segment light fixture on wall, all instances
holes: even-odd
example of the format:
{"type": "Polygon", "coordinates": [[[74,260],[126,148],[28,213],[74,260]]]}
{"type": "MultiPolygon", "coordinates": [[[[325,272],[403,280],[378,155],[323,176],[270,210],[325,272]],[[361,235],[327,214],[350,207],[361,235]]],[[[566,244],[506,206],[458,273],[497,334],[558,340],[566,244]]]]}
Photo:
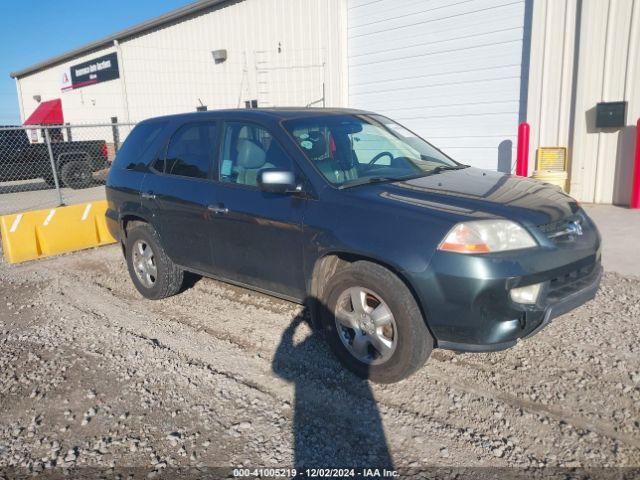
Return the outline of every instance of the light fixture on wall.
{"type": "Polygon", "coordinates": [[[41,95],[33,95],[33,97],[32,97],[36,102],[40,103],[41,101],[41,95]]]}
{"type": "Polygon", "coordinates": [[[215,64],[223,63],[227,58],[227,50],[225,49],[221,49],[217,50],[211,51],[215,64]]]}

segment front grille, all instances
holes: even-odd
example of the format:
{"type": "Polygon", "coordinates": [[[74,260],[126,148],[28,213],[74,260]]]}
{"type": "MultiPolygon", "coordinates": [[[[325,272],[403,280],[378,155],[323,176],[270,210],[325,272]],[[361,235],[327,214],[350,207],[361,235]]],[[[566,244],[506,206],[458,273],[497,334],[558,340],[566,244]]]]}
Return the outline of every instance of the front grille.
{"type": "Polygon", "coordinates": [[[555,278],[550,281],[548,291],[547,300],[552,301],[563,298],[588,286],[593,280],[598,271],[598,262],[593,263],[555,278]]]}

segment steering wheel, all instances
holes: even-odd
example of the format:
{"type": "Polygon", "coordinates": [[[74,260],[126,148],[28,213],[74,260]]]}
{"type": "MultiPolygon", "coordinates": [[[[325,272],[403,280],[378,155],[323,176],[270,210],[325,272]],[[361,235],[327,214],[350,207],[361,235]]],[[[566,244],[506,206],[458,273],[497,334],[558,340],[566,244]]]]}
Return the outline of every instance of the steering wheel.
{"type": "Polygon", "coordinates": [[[387,151],[384,151],[379,153],[372,158],[368,164],[369,165],[374,165],[377,161],[386,156],[390,157],[390,161],[393,161],[394,157],[391,153],[387,151]]]}

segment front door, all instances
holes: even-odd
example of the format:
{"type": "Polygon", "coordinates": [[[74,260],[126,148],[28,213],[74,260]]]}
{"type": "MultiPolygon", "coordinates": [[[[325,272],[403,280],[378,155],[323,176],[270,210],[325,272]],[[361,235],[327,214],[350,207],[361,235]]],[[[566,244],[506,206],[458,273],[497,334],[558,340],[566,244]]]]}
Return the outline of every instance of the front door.
{"type": "Polygon", "coordinates": [[[205,272],[212,272],[211,242],[212,214],[208,207],[213,203],[215,186],[211,179],[211,173],[215,152],[216,123],[208,121],[188,123],[178,128],[169,141],[165,155],[153,164],[152,171],[145,176],[141,192],[143,202],[153,213],[153,222],[159,232],[164,249],[170,258],[176,263],[182,266],[205,272]]]}
{"type": "Polygon", "coordinates": [[[258,171],[265,169],[294,170],[294,165],[290,158],[264,127],[245,122],[226,122],[223,127],[219,163],[219,184],[214,205],[215,213],[213,218],[216,240],[213,245],[213,255],[216,271],[226,279],[301,300],[305,297],[305,281],[303,273],[302,220],[306,199],[292,195],[267,193],[258,189],[257,182],[258,171]]]}

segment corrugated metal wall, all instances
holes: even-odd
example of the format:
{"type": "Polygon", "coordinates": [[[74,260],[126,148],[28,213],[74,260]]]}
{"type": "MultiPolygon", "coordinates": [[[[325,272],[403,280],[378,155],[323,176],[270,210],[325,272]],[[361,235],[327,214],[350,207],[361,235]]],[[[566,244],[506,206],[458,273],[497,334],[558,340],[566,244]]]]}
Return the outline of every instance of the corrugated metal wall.
{"type": "Polygon", "coordinates": [[[114,49],[108,49],[29,76],[19,80],[27,116],[32,109],[29,100],[35,93],[42,94],[43,99],[62,97],[65,119],[72,122],[108,121],[113,115],[124,121],[137,121],[151,116],[192,111],[202,103],[210,109],[243,106],[245,101],[258,100],[260,106],[302,106],[322,99],[324,87],[326,106],[342,106],[346,101],[346,36],[346,3],[342,0],[246,0],[227,3],[174,24],[121,42],[119,60],[125,78],[62,93],[59,88],[59,78],[65,66],[96,57],[114,49]],[[225,48],[229,56],[224,63],[214,64],[211,51],[225,48]]]}
{"type": "MultiPolygon", "coordinates": [[[[534,159],[538,146],[568,146],[569,133],[573,127],[571,115],[574,98],[574,77],[577,0],[537,0],[534,7],[532,29],[527,121],[531,124],[531,143],[530,158],[534,159]]],[[[530,172],[535,169],[535,162],[530,160],[529,167],[530,172]]]]}
{"type": "Polygon", "coordinates": [[[519,117],[525,17],[525,1],[493,0],[432,0],[426,1],[404,0],[349,0],[348,25],[349,102],[351,106],[377,111],[398,120],[433,142],[460,161],[484,168],[511,171],[515,157],[514,151],[519,117]]]}
{"type": "Polygon", "coordinates": [[[566,146],[570,148],[570,194],[585,202],[628,204],[636,130],[635,125],[640,113],[640,2],[636,0],[538,0],[534,3],[528,119],[532,125],[531,155],[535,155],[538,146],[566,146]],[[625,128],[600,130],[595,128],[595,108],[597,103],[607,101],[628,101],[626,124],[625,128]]]}
{"type": "Polygon", "coordinates": [[[342,59],[345,47],[342,36],[335,34],[345,22],[345,7],[340,0],[247,0],[240,2],[227,4],[173,25],[122,43],[122,56],[126,74],[127,93],[131,115],[134,120],[165,113],[191,111],[201,102],[211,109],[244,106],[244,101],[257,99],[260,106],[306,105],[322,98],[324,82],[327,106],[344,104],[344,69],[342,59]],[[211,50],[226,49],[229,57],[224,63],[216,64],[212,61],[211,50]]]}
{"type": "Polygon", "coordinates": [[[515,159],[516,129],[519,118],[525,114],[532,127],[531,159],[539,146],[569,146],[571,193],[581,201],[626,204],[629,200],[636,120],[640,115],[640,0],[296,0],[246,0],[230,3],[123,42],[118,46],[124,78],[64,93],[60,92],[60,76],[66,67],[116,50],[113,46],[20,79],[18,87],[24,118],[36,108],[35,94],[45,99],[62,98],[65,120],[76,123],[109,121],[112,116],[133,121],[156,115],[194,110],[201,103],[213,108],[244,106],[246,100],[258,100],[260,105],[304,105],[320,100],[325,86],[326,106],[352,106],[381,112],[409,126],[461,161],[489,169],[512,170],[515,159]],[[600,131],[595,128],[595,106],[599,101],[629,101],[626,128],[600,131]],[[226,48],[228,61],[215,65],[210,51],[226,48]],[[528,57],[527,42],[530,38],[531,51],[528,57]]]}

